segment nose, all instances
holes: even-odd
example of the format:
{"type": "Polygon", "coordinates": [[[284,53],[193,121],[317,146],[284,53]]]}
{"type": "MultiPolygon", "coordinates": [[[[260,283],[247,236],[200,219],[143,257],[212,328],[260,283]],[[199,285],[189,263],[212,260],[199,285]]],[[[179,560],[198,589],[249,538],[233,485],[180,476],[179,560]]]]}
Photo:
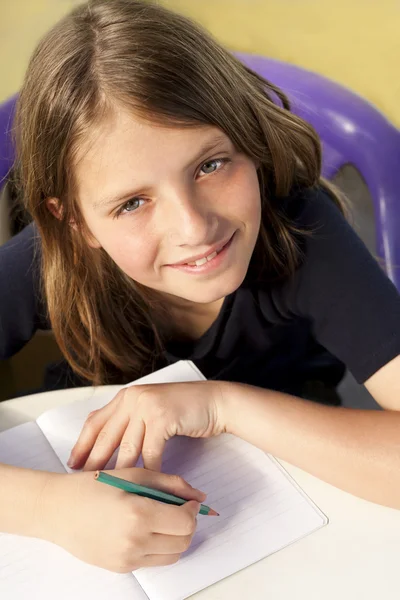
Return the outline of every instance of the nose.
{"type": "Polygon", "coordinates": [[[160,216],[162,224],[163,230],[166,231],[169,238],[175,245],[197,247],[210,243],[214,240],[218,225],[218,219],[211,207],[204,197],[200,197],[193,192],[184,191],[180,190],[169,193],[167,197],[162,202],[162,208],[160,216]]]}

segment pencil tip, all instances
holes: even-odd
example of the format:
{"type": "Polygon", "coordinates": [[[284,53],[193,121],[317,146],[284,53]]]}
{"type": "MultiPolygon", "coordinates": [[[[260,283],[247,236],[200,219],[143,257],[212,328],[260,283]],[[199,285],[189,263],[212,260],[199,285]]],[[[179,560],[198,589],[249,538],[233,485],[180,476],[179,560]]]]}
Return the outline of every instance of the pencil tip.
{"type": "Polygon", "coordinates": [[[219,516],[219,512],[218,514],[215,510],[211,509],[210,509],[208,513],[208,516],[219,516]]]}

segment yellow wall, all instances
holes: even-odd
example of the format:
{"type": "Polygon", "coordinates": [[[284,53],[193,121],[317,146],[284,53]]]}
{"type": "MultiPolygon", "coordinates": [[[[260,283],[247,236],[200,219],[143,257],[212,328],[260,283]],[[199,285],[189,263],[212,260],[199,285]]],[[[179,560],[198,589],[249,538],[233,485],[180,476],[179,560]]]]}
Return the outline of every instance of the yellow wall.
{"type": "MultiPolygon", "coordinates": [[[[323,74],[348,86],[375,104],[400,127],[400,0],[281,0],[161,0],[161,3],[195,18],[204,25],[225,45],[231,49],[264,54],[300,65],[323,74]]],[[[78,2],[71,0],[0,0],[0,101],[18,89],[30,54],[37,40],[52,24],[78,2]]]]}

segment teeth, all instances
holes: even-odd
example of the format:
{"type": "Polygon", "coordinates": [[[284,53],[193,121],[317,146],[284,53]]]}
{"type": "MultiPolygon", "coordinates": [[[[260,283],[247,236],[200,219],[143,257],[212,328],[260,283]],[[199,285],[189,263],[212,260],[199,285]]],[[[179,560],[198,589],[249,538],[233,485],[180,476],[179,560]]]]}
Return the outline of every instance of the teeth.
{"type": "Polygon", "coordinates": [[[206,263],[207,262],[207,258],[205,257],[203,258],[198,260],[193,263],[197,266],[197,267],[202,265],[206,263]]]}
{"type": "Polygon", "coordinates": [[[212,260],[217,254],[217,251],[214,252],[208,256],[198,260],[194,262],[188,263],[187,264],[191,266],[196,266],[198,267],[203,265],[207,262],[212,260]]]}

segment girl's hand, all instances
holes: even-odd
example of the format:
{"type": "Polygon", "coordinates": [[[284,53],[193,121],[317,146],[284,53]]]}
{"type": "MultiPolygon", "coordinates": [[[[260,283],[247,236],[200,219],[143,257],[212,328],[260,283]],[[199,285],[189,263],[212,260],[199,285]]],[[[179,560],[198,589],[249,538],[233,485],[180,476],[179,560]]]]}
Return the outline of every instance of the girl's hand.
{"type": "Polygon", "coordinates": [[[225,426],[222,411],[223,399],[222,382],[205,381],[200,382],[157,384],[130,387],[121,390],[111,402],[102,408],[90,413],[77,442],[73,449],[68,463],[71,468],[82,468],[86,471],[104,468],[114,451],[119,447],[116,469],[135,465],[141,452],[145,468],[156,470],[161,470],[162,455],[166,440],[176,435],[181,435],[198,438],[217,435],[225,431],[225,426]]]}
{"type": "Polygon", "coordinates": [[[52,478],[43,493],[40,508],[42,526],[41,537],[59,545],[83,561],[115,572],[124,573],[146,566],[173,564],[189,546],[196,528],[196,517],[205,494],[193,488],[180,477],[135,468],[112,471],[113,475],[192,500],[181,506],[170,505],[125,492],[97,481],[92,471],[68,475],[57,475],[52,478]]]}

